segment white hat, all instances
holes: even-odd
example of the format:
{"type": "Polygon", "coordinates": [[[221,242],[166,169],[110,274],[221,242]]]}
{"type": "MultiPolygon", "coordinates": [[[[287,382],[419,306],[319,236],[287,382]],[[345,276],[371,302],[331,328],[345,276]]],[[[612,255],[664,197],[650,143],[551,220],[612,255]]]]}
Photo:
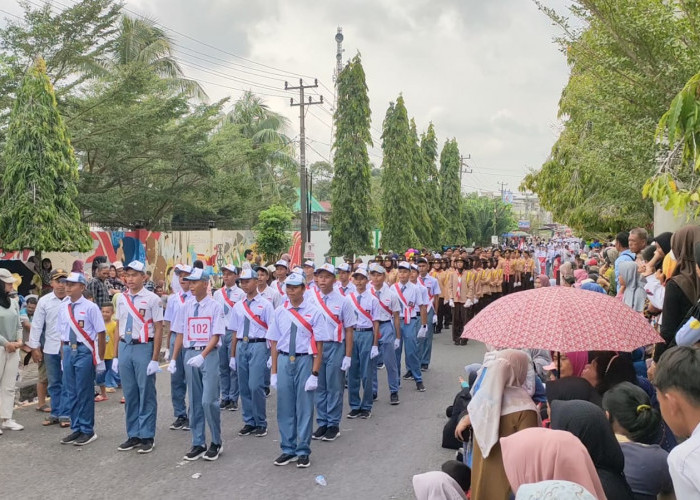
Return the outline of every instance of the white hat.
{"type": "Polygon", "coordinates": [[[15,284],[16,279],[8,269],[4,268],[0,269],[0,281],[2,281],[5,283],[15,284]]]}
{"type": "Polygon", "coordinates": [[[311,260],[307,260],[303,263],[303,267],[304,266],[315,268],[315,263],[311,260]]]}
{"type": "Polygon", "coordinates": [[[118,270],[123,269],[123,263],[120,261],[116,261],[111,264],[114,268],[118,270]]]}
{"type": "Polygon", "coordinates": [[[373,273],[386,274],[386,269],[380,264],[374,263],[370,265],[369,269],[370,273],[373,273]]]}
{"type": "Polygon", "coordinates": [[[419,267],[415,264],[410,264],[410,269],[412,270],[419,271],[419,267]]]}
{"type": "Polygon", "coordinates": [[[184,264],[177,264],[174,269],[175,274],[185,273],[189,274],[192,273],[192,267],[188,265],[184,264]]]}
{"type": "Polygon", "coordinates": [[[287,261],[282,259],[279,259],[274,265],[274,267],[278,267],[279,266],[284,267],[287,269],[289,269],[289,265],[287,261]]]}
{"type": "Polygon", "coordinates": [[[257,279],[257,274],[253,275],[253,270],[249,268],[245,269],[243,269],[240,274],[239,279],[242,280],[257,279]]]}
{"type": "Polygon", "coordinates": [[[336,267],[337,272],[338,271],[349,272],[351,271],[351,267],[350,264],[346,263],[343,263],[336,267]]]}
{"type": "Polygon", "coordinates": [[[286,286],[295,286],[304,285],[304,278],[302,274],[297,273],[293,273],[286,277],[285,282],[284,282],[286,286]]]}
{"type": "Polygon", "coordinates": [[[125,270],[133,270],[137,272],[144,273],[146,269],[145,264],[137,260],[135,260],[131,262],[125,267],[125,270]]]}
{"type": "MultiPolygon", "coordinates": [[[[324,271],[329,273],[334,276],[335,276],[335,266],[329,263],[325,263],[319,267],[315,269],[314,274],[318,274],[319,272],[324,271]]],[[[306,262],[305,265],[307,265],[306,262]]]]}
{"type": "Polygon", "coordinates": [[[239,274],[239,271],[237,267],[233,264],[227,264],[223,266],[222,265],[222,270],[226,270],[234,274],[239,274]]]}
{"type": "Polygon", "coordinates": [[[296,273],[303,274],[303,269],[301,267],[297,266],[292,269],[292,273],[296,273]]]}
{"type": "Polygon", "coordinates": [[[363,268],[361,267],[359,268],[353,272],[353,276],[358,275],[358,274],[364,276],[366,279],[368,276],[367,271],[363,268]]]}
{"type": "Polygon", "coordinates": [[[188,281],[207,281],[210,279],[210,275],[201,268],[193,268],[189,276],[183,278],[188,281]]]}
{"type": "MultiPolygon", "coordinates": [[[[85,285],[87,285],[87,281],[82,273],[71,272],[66,279],[67,282],[75,283],[79,283],[85,285]]],[[[3,281],[5,281],[4,278],[3,281]]]]}
{"type": "Polygon", "coordinates": [[[406,269],[410,270],[411,268],[410,263],[406,261],[402,261],[398,263],[398,269],[406,269]]]}

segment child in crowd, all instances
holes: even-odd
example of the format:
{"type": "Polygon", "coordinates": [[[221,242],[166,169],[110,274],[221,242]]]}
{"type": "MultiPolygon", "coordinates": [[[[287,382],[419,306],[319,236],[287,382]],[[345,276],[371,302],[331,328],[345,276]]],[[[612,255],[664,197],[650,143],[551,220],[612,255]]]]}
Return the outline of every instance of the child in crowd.
{"type": "Polygon", "coordinates": [[[100,402],[108,400],[107,392],[111,393],[115,392],[115,388],[119,385],[118,375],[112,369],[116,340],[117,342],[116,327],[117,323],[113,320],[114,312],[114,307],[111,302],[107,302],[101,305],[101,311],[103,319],[105,323],[106,331],[104,362],[107,371],[97,374],[96,381],[100,388],[100,393],[95,398],[95,402],[100,402]]]}

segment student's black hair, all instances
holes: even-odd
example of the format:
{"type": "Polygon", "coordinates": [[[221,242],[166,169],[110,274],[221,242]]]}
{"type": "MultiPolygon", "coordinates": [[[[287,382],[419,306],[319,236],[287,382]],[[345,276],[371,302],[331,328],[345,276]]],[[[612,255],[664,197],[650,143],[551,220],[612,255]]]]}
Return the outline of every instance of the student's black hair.
{"type": "Polygon", "coordinates": [[[630,353],[607,351],[589,351],[589,362],[596,361],[596,368],[598,383],[596,390],[602,395],[607,391],[618,384],[626,381],[632,383],[636,383],[636,374],[630,353]]]}
{"type": "Polygon", "coordinates": [[[700,351],[697,347],[683,346],[676,346],[664,352],[657,363],[654,379],[654,384],[659,391],[665,392],[671,389],[676,389],[689,399],[692,405],[700,408],[700,351]]]}
{"type": "Polygon", "coordinates": [[[629,234],[630,233],[622,231],[624,232],[620,232],[616,235],[615,240],[624,248],[628,248],[629,246],[629,234]]]}
{"type": "Polygon", "coordinates": [[[82,293],[83,297],[89,300],[92,299],[94,299],[94,294],[89,290],[85,289],[82,293]]]}
{"type": "Polygon", "coordinates": [[[619,425],[629,433],[629,437],[632,441],[647,444],[656,444],[658,440],[659,427],[661,422],[659,411],[652,407],[648,394],[640,387],[628,382],[622,382],[606,392],[603,397],[603,409],[609,412],[611,421],[617,421],[619,425]]]}
{"type": "Polygon", "coordinates": [[[109,307],[113,309],[114,309],[114,304],[111,302],[105,302],[100,305],[100,307],[101,309],[105,307],[109,307]]]}
{"type": "Polygon", "coordinates": [[[38,300],[36,297],[30,297],[26,298],[26,304],[37,304],[38,300]]]}
{"type": "Polygon", "coordinates": [[[193,268],[197,268],[204,269],[204,265],[202,261],[198,259],[194,261],[192,265],[193,268]]]}

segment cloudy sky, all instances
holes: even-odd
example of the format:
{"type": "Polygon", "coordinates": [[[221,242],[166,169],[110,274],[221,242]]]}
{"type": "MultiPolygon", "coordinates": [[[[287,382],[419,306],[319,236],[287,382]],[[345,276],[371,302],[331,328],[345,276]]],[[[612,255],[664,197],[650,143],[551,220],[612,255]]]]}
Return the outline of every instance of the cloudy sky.
{"type": "MultiPolygon", "coordinates": [[[[528,167],[538,167],[546,157],[557,136],[557,102],[569,75],[565,59],[551,39],[558,33],[532,0],[211,0],[196,2],[188,0],[126,0],[126,9],[150,17],[171,30],[181,64],[188,75],[201,81],[211,99],[240,95],[240,88],[262,93],[270,107],[291,118],[289,135],[299,137],[298,108],[290,108],[288,98],[299,94],[283,91],[285,79],[295,86],[301,74],[307,84],[316,76],[320,85],[316,92],[323,95],[327,104],[310,108],[307,117],[307,160],[330,157],[333,74],[336,51],[334,36],[339,25],[345,36],[343,62],[360,52],[367,77],[372,113],[372,133],[376,142],[370,158],[377,165],[381,164],[380,135],[387,106],[402,92],[410,116],[414,117],[421,132],[433,121],[442,147],[446,138],[456,137],[462,154],[470,154],[473,173],[464,175],[463,190],[497,190],[499,180],[508,183],[507,189],[515,190],[528,167]]],[[[567,0],[548,0],[544,3],[564,11],[567,0]]],[[[54,5],[74,2],[62,0],[54,5]]],[[[20,12],[15,4],[11,11],[20,12]]]]}

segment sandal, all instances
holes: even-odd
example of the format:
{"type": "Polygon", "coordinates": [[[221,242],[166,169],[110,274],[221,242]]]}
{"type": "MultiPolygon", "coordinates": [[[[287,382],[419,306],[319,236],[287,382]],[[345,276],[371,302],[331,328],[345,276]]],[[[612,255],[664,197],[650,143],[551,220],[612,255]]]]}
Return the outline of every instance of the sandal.
{"type": "Polygon", "coordinates": [[[56,417],[47,417],[42,424],[43,426],[47,426],[54,425],[59,423],[59,419],[56,417]]]}
{"type": "Polygon", "coordinates": [[[67,428],[71,426],[70,421],[60,421],[60,424],[59,424],[61,428],[67,428]]]}
{"type": "Polygon", "coordinates": [[[107,396],[97,395],[94,399],[95,402],[102,402],[108,400],[108,398],[107,396]]]}
{"type": "Polygon", "coordinates": [[[51,412],[51,408],[48,404],[44,404],[34,409],[39,412],[49,413],[51,412]]]}

